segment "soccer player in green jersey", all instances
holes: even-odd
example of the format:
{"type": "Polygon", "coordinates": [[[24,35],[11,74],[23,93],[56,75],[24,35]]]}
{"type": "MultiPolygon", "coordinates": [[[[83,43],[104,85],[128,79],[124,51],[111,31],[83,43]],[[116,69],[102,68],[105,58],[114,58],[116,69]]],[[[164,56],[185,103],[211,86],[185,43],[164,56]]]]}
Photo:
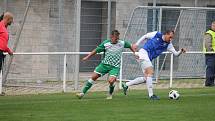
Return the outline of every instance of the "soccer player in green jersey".
{"type": "Polygon", "coordinates": [[[110,85],[109,86],[109,93],[107,99],[112,99],[112,95],[115,87],[114,82],[116,81],[116,77],[118,76],[120,68],[120,62],[122,53],[124,48],[131,48],[129,49],[133,52],[135,52],[132,46],[129,42],[122,40],[119,39],[120,32],[119,34],[118,30],[113,30],[111,34],[111,38],[112,39],[103,41],[100,45],[89,54],[82,59],[84,61],[88,59],[97,53],[104,52],[104,57],[102,61],[95,69],[89,80],[87,80],[87,81],[83,88],[81,92],[76,94],[79,99],[81,99],[92,86],[94,82],[95,81],[100,77],[108,73],[109,73],[109,77],[108,81],[110,85]]]}

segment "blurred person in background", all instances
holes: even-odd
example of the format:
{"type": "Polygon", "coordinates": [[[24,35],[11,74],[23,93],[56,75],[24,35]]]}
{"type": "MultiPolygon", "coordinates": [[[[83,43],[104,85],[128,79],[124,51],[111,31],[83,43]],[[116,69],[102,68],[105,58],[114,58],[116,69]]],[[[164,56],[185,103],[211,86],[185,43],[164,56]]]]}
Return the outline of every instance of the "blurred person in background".
{"type": "MultiPolygon", "coordinates": [[[[208,87],[214,86],[215,72],[215,54],[213,54],[205,53],[206,70],[206,75],[205,86],[208,87]]],[[[211,25],[211,28],[204,34],[203,47],[203,52],[215,52],[215,21],[213,21],[211,25]]]]}
{"type": "Polygon", "coordinates": [[[7,27],[13,23],[13,14],[9,12],[7,12],[3,13],[0,17],[0,70],[1,72],[2,68],[3,61],[5,57],[6,56],[2,53],[7,52],[8,52],[9,55],[12,55],[13,53],[13,52],[8,46],[9,35],[8,32],[7,27]]]}

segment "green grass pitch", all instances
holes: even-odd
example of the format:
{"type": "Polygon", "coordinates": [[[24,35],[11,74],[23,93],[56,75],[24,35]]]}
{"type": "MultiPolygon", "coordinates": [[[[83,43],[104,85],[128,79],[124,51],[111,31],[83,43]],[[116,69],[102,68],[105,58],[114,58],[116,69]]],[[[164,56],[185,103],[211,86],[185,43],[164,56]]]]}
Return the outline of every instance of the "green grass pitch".
{"type": "Polygon", "coordinates": [[[128,96],[124,96],[121,91],[116,92],[112,100],[106,100],[106,92],[91,92],[82,99],[80,100],[75,97],[74,93],[58,94],[25,95],[23,96],[0,96],[0,121],[215,121],[215,89],[213,86],[212,88],[190,89],[177,89],[181,96],[179,100],[171,100],[167,98],[169,90],[155,90],[156,94],[158,94],[162,99],[158,101],[152,101],[147,98],[147,91],[143,90],[135,91],[137,90],[132,90],[128,92],[128,96]]]}

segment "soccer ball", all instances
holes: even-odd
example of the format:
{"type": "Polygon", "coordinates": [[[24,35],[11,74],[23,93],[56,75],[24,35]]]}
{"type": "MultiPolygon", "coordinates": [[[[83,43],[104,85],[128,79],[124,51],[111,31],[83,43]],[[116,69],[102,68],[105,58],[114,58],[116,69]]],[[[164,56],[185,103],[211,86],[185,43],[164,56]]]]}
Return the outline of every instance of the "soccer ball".
{"type": "Polygon", "coordinates": [[[181,95],[177,92],[179,91],[173,90],[172,89],[169,93],[169,98],[174,100],[178,100],[180,96],[181,95]]]}

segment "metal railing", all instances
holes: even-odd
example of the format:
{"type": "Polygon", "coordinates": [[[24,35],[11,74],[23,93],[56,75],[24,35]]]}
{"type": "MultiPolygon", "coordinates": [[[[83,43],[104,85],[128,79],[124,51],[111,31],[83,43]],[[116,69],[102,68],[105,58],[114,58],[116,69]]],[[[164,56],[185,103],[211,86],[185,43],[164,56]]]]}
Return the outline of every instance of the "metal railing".
{"type": "MultiPolygon", "coordinates": [[[[70,55],[83,55],[91,53],[89,52],[36,52],[34,53],[14,53],[14,55],[22,55],[26,56],[33,55],[63,55],[63,70],[62,74],[63,72],[62,84],[63,82],[62,87],[62,91],[64,92],[68,91],[66,90],[67,84],[66,85],[67,77],[66,79],[67,75],[67,56],[70,55]]],[[[169,73],[169,86],[171,89],[173,82],[173,72],[174,58],[173,54],[168,52],[164,52],[163,54],[171,54],[170,70],[169,73]]],[[[121,58],[121,67],[119,77],[119,88],[121,88],[121,84],[123,80],[127,80],[122,78],[122,74],[123,70],[122,71],[123,66],[122,68],[123,62],[123,58],[121,58]]],[[[194,52],[196,51],[190,51],[185,53],[186,54],[206,54],[206,53],[205,53],[198,51],[194,52]]],[[[74,80],[74,90],[78,90],[78,84],[79,80],[74,80]]],[[[3,91],[1,86],[5,84],[2,84],[2,79],[0,75],[0,93],[1,95],[3,91]]],[[[123,56],[125,54],[132,54],[132,52],[123,52],[123,56]]],[[[207,52],[208,55],[209,53],[211,54],[215,54],[214,52],[207,52]]],[[[78,75],[76,75],[75,79],[79,79],[78,75]]],[[[183,56],[182,54],[181,56],[183,56]]]]}
{"type": "MultiPolygon", "coordinates": [[[[173,82],[173,76],[174,74],[173,75],[174,68],[173,70],[174,61],[174,57],[173,53],[168,52],[164,52],[161,54],[171,54],[170,63],[169,79],[169,88],[172,88],[173,82]]],[[[121,85],[122,83],[122,81],[126,80],[124,81],[129,80],[124,78],[123,77],[123,68],[122,70],[123,66],[122,68],[123,64],[123,58],[122,57],[121,59],[121,64],[119,78],[119,88],[122,89],[121,85]]],[[[215,52],[209,52],[195,51],[189,51],[185,53],[184,54],[203,54],[201,55],[208,54],[215,54],[215,52]]],[[[123,57],[124,54],[132,54],[132,52],[123,52],[123,55],[121,56],[123,57]]],[[[156,76],[155,79],[156,81],[159,80],[159,78],[158,80],[159,76],[156,76]]],[[[137,52],[136,52],[137,54],[139,53],[137,52]]],[[[180,56],[183,56],[183,54],[182,55],[180,56]]]]}

